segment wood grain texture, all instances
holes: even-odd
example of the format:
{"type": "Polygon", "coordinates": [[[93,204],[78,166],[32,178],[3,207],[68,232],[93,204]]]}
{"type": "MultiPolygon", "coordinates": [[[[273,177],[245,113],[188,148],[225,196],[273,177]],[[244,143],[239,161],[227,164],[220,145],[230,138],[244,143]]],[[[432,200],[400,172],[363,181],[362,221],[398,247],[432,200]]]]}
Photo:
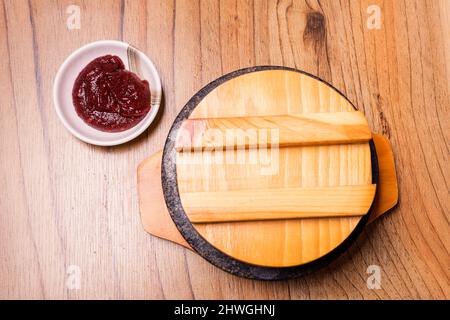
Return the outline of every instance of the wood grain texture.
{"type": "Polygon", "coordinates": [[[324,187],[301,187],[237,190],[209,192],[186,192],[181,195],[181,200],[190,221],[194,223],[205,223],[239,221],[252,221],[309,218],[360,216],[367,213],[375,197],[376,185],[359,185],[324,187]]]}
{"type": "Polygon", "coordinates": [[[371,133],[363,113],[359,112],[331,112],[329,113],[318,113],[265,116],[256,116],[202,119],[186,119],[181,125],[176,138],[175,147],[178,152],[193,151],[205,151],[224,150],[240,148],[272,148],[272,135],[276,135],[276,143],[273,147],[282,147],[355,143],[368,142],[371,138],[371,133]]]}
{"type": "Polygon", "coordinates": [[[1,0],[0,5],[0,106],[2,113],[0,120],[0,298],[237,298],[311,299],[320,298],[352,299],[450,298],[449,168],[450,6],[448,0],[305,1],[301,0],[261,1],[220,0],[202,1],[108,1],[108,7],[98,1],[1,0]],[[282,282],[260,282],[237,278],[219,270],[188,250],[144,233],[140,220],[136,187],[136,166],[144,159],[162,147],[169,128],[178,111],[197,90],[222,74],[245,66],[272,64],[299,68],[323,78],[342,91],[368,118],[371,130],[389,136],[394,151],[399,183],[400,203],[395,210],[370,226],[354,247],[332,266],[301,279],[282,282]],[[147,53],[160,71],[164,92],[164,107],[158,122],[135,141],[119,147],[101,148],[81,143],[65,130],[54,112],[51,93],[55,74],[59,66],[70,53],[85,43],[100,39],[124,39],[147,53]],[[81,30],[67,30],[66,7],[77,3],[81,9],[81,30]],[[368,4],[379,4],[382,15],[381,29],[370,30],[366,26],[368,4]],[[382,270],[381,290],[369,290],[366,285],[367,267],[374,264],[382,270]],[[66,287],[67,267],[76,264],[81,270],[81,289],[72,291],[66,287]]]}

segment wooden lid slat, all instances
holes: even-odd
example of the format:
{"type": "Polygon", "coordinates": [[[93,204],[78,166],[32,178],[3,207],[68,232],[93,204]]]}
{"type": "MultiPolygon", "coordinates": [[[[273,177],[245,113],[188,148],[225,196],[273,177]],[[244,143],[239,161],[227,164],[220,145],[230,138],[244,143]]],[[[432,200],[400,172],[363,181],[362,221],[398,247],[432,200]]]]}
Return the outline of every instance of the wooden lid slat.
{"type": "Polygon", "coordinates": [[[289,188],[236,190],[216,192],[186,192],[181,194],[181,201],[191,222],[196,223],[210,223],[236,221],[247,221],[304,218],[360,216],[367,213],[375,195],[376,184],[339,186],[329,187],[309,187],[289,188]]]}
{"type": "Polygon", "coordinates": [[[226,150],[238,148],[268,147],[275,146],[283,147],[296,146],[342,144],[368,142],[371,138],[371,133],[363,113],[355,111],[350,112],[316,113],[266,116],[233,117],[223,118],[188,119],[183,122],[178,133],[175,145],[176,150],[180,152],[211,150],[226,150]]]}

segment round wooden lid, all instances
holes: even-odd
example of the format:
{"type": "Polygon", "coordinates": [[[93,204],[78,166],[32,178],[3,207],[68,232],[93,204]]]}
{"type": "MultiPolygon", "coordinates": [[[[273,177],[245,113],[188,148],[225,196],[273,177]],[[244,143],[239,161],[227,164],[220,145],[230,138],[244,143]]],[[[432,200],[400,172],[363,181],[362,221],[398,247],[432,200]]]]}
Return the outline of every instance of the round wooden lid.
{"type": "Polygon", "coordinates": [[[326,83],[308,74],[291,69],[276,67],[258,67],[238,71],[223,77],[208,85],[192,98],[177,118],[166,143],[163,158],[163,187],[170,214],[183,235],[193,248],[210,261],[228,271],[250,277],[274,279],[291,276],[309,268],[316,262],[324,263],[346,247],[349,240],[355,237],[365,223],[375,195],[376,183],[373,158],[375,154],[366,120],[343,95],[326,83]],[[265,272],[279,269],[289,273],[285,274],[265,272]]]}

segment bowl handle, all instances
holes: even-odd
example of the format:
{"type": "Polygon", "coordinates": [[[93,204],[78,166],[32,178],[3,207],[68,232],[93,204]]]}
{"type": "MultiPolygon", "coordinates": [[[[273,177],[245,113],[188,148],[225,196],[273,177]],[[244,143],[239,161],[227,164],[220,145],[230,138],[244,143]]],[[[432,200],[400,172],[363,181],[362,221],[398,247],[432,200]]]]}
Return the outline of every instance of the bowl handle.
{"type": "Polygon", "coordinates": [[[398,187],[394,159],[391,145],[388,139],[382,135],[373,133],[372,135],[377,154],[379,170],[379,178],[378,187],[372,214],[370,217],[369,222],[370,223],[393,208],[398,202],[398,187]]]}
{"type": "Polygon", "coordinates": [[[176,243],[190,249],[191,248],[181,235],[171,218],[166,206],[163,194],[161,179],[161,169],[162,151],[159,151],[154,154],[139,164],[137,171],[137,181],[141,221],[145,231],[153,235],[176,243]]]}

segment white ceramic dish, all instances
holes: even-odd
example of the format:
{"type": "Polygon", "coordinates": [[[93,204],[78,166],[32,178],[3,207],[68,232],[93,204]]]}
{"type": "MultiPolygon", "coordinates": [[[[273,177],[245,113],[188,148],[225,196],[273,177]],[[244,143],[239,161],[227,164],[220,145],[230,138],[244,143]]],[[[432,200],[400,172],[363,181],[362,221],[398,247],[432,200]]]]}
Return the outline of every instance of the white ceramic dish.
{"type": "Polygon", "coordinates": [[[119,41],[106,40],[104,41],[98,41],[85,45],[74,52],[63,62],[56,75],[54,83],[53,92],[54,103],[57,114],[66,128],[75,136],[81,140],[91,144],[103,146],[111,146],[124,143],[133,139],[146,130],[155,118],[158,112],[160,105],[162,92],[161,83],[157,70],[150,59],[144,54],[127,43],[119,41]],[[86,124],[77,114],[72,102],[72,89],[76,78],[82,69],[91,61],[96,58],[107,54],[116,55],[120,57],[124,63],[126,68],[138,74],[140,78],[148,81],[150,86],[151,96],[151,108],[146,117],[133,127],[125,131],[112,133],[100,131],[86,124]]]}

